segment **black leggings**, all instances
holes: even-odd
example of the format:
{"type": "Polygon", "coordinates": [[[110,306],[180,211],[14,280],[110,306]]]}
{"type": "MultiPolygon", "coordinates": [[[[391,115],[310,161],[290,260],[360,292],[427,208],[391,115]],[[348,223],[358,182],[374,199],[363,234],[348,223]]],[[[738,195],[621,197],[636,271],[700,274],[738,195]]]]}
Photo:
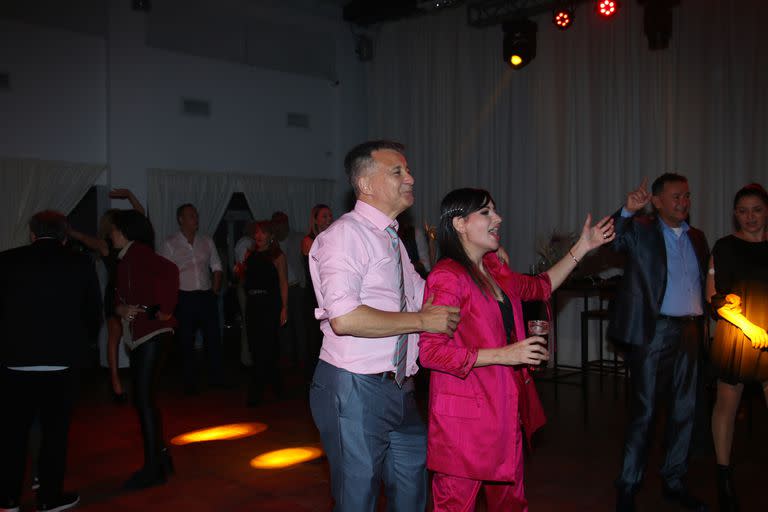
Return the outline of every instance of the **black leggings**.
{"type": "Polygon", "coordinates": [[[165,334],[160,334],[141,344],[130,352],[130,361],[133,378],[133,397],[139,420],[143,439],[144,455],[144,467],[152,467],[159,463],[159,454],[164,447],[161,416],[155,402],[155,392],[165,334]]]}

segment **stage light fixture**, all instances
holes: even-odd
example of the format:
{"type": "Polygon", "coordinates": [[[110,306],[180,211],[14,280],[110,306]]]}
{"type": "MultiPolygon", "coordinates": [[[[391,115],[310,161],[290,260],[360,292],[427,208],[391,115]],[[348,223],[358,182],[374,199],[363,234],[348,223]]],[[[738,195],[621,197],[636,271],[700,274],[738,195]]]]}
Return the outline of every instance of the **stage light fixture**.
{"type": "Polygon", "coordinates": [[[132,0],[132,9],[136,11],[151,12],[151,0],[132,0]]]}
{"type": "Polygon", "coordinates": [[[560,30],[564,31],[571,27],[574,19],[574,9],[572,8],[561,7],[553,9],[553,22],[556,27],[560,30]]]}
{"type": "Polygon", "coordinates": [[[673,28],[673,7],[679,5],[679,0],[639,0],[644,7],[644,17],[643,22],[644,32],[648,40],[649,49],[653,51],[658,50],[662,50],[668,48],[672,36],[673,28]]]}
{"type": "Polygon", "coordinates": [[[603,17],[609,18],[616,14],[620,6],[618,0],[597,0],[596,5],[596,9],[598,14],[603,17]]]}
{"type": "Polygon", "coordinates": [[[536,38],[537,24],[529,19],[513,19],[502,24],[504,34],[503,43],[503,59],[514,69],[521,69],[531,62],[536,57],[536,49],[537,43],[536,38]]]}

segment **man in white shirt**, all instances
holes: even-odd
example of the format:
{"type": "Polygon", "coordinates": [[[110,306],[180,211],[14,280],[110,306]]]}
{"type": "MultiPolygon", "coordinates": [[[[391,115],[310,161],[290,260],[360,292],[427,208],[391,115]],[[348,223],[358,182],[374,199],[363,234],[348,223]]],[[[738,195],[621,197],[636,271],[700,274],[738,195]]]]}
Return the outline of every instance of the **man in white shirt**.
{"type": "Polygon", "coordinates": [[[221,386],[223,382],[222,352],[217,299],[222,283],[222,266],[218,252],[211,237],[198,233],[199,223],[198,213],[194,205],[187,203],[178,207],[176,216],[181,230],[166,239],[159,249],[158,253],[178,265],[180,281],[179,297],[176,313],[178,324],[177,336],[182,348],[185,392],[189,394],[198,394],[197,382],[198,368],[194,346],[197,329],[202,330],[208,370],[209,385],[221,386]]]}

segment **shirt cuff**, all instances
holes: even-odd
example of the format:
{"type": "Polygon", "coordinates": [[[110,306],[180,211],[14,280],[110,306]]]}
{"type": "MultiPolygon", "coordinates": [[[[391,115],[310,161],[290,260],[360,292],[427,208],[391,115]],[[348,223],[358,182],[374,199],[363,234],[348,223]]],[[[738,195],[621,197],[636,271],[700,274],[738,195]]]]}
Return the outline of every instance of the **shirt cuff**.
{"type": "Polygon", "coordinates": [[[361,305],[361,302],[352,298],[336,301],[332,306],[325,308],[315,308],[315,318],[319,320],[338,318],[351,312],[361,305]]]}
{"type": "Polygon", "coordinates": [[[627,207],[622,207],[621,212],[621,217],[626,218],[632,217],[635,214],[631,212],[630,212],[625,208],[627,207]]]}

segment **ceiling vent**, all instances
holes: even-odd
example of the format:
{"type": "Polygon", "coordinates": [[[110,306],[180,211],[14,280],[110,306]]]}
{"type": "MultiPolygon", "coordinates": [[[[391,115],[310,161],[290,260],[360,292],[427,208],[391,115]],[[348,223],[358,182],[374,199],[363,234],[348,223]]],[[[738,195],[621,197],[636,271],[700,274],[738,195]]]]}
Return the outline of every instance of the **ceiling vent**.
{"type": "Polygon", "coordinates": [[[292,113],[290,112],[286,114],[286,123],[287,127],[291,127],[304,129],[309,130],[310,126],[310,120],[308,114],[300,113],[292,113]]]}
{"type": "Polygon", "coordinates": [[[182,113],[188,116],[203,117],[207,118],[211,116],[211,108],[210,101],[196,99],[182,98],[182,113]]]}

